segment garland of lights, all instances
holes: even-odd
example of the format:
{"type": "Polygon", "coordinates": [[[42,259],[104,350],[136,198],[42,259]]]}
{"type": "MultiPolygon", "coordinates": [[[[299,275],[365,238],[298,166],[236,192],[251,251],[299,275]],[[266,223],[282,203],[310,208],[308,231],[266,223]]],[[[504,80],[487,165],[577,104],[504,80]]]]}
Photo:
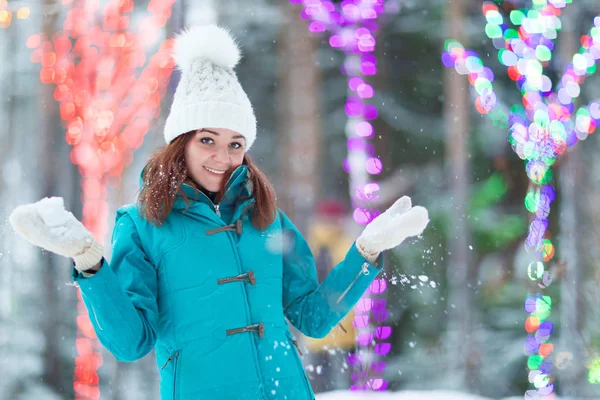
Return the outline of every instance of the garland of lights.
{"type": "MultiPolygon", "coordinates": [[[[376,20],[384,11],[383,4],[385,0],[345,0],[341,2],[341,11],[332,1],[310,0],[290,0],[290,3],[303,4],[302,18],[310,21],[308,28],[312,33],[330,32],[329,43],[331,47],[344,51],[346,58],[341,68],[342,73],[348,77],[348,86],[350,93],[347,98],[345,109],[348,119],[346,128],[348,156],[343,165],[344,169],[350,176],[350,191],[354,221],[365,226],[378,215],[380,211],[369,209],[366,205],[371,200],[376,200],[379,196],[379,184],[370,180],[368,175],[377,175],[384,169],[381,160],[375,156],[374,145],[366,140],[375,137],[374,129],[370,121],[377,119],[378,111],[375,105],[367,104],[365,100],[374,97],[374,88],[363,79],[377,73],[377,60],[373,53],[376,42],[374,35],[378,30],[376,20]]],[[[382,379],[387,362],[376,360],[377,356],[382,357],[391,351],[391,343],[384,341],[391,336],[392,328],[387,325],[378,326],[373,330],[373,323],[385,323],[389,316],[385,298],[376,298],[386,292],[386,279],[375,279],[356,306],[356,314],[352,323],[358,333],[356,341],[358,350],[363,347],[364,351],[348,355],[348,364],[356,368],[352,375],[351,391],[386,390],[388,382],[382,379]]]]}
{"type": "MultiPolygon", "coordinates": [[[[481,7],[487,22],[485,31],[498,50],[498,60],[508,68],[508,76],[515,81],[522,94],[522,105],[516,104],[509,108],[499,103],[493,88],[494,74],[473,51],[467,50],[457,41],[447,39],[441,61],[447,67],[454,67],[459,74],[466,75],[477,94],[475,106],[479,113],[489,115],[496,126],[510,128],[509,142],[519,157],[524,160],[531,187],[525,198],[525,208],[533,214],[525,244],[526,250],[534,254],[537,259],[528,266],[528,276],[542,291],[550,285],[552,279],[544,264],[554,257],[554,247],[547,232],[550,207],[555,198],[551,168],[566,149],[593,133],[600,120],[600,99],[575,111],[573,101],[580,93],[580,86],[588,75],[596,72],[596,63],[600,56],[600,16],[596,17],[590,33],[581,37],[581,49],[574,56],[554,91],[550,79],[543,72],[551,58],[560,24],[561,9],[573,0],[533,0],[531,9],[516,9],[511,11],[509,18],[513,28],[508,27],[496,4],[487,2],[481,7]]],[[[551,371],[552,365],[548,358],[555,348],[549,342],[554,326],[548,319],[552,310],[552,298],[542,293],[529,293],[523,306],[528,315],[524,326],[529,335],[525,344],[525,353],[528,357],[527,365],[529,382],[536,388],[526,392],[526,398],[554,398],[554,378],[551,371]]],[[[593,362],[589,374],[590,383],[600,383],[600,362],[593,362]]]]}
{"type": "Polygon", "coordinates": [[[8,0],[0,0],[0,29],[7,29],[11,26],[12,22],[14,16],[21,20],[26,19],[30,16],[30,11],[29,7],[25,7],[17,6],[12,4],[8,4],[8,0]]]}
{"type": "MultiPolygon", "coordinates": [[[[41,64],[40,79],[43,84],[55,84],[54,97],[60,104],[60,115],[67,128],[65,141],[74,147],[70,154],[71,161],[80,167],[83,207],[82,222],[101,244],[107,231],[108,205],[106,201],[108,177],[119,178],[124,169],[133,160],[133,151],[141,145],[151,123],[160,113],[160,103],[174,65],[169,53],[172,46],[171,40],[164,41],[146,64],[146,48],[156,43],[161,28],[165,26],[175,0],[150,0],[147,8],[150,14],[141,20],[135,33],[130,30],[130,15],[134,9],[134,0],[110,1],[98,17],[99,5],[98,0],[89,0],[76,7],[71,0],[63,0],[63,4],[70,5],[61,31],[50,39],[38,33],[29,37],[26,46],[33,50],[30,61],[41,64]]],[[[78,290],[76,351],[74,375],[75,400],[100,399],[98,370],[102,363],[100,347],[80,294],[78,290]]]]}

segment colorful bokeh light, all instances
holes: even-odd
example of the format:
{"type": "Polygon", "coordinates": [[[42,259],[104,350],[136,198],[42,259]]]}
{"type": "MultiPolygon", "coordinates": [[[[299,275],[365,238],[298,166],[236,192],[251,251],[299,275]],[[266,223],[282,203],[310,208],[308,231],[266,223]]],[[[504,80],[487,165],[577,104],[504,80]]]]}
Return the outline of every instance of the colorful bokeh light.
{"type": "MultiPolygon", "coordinates": [[[[107,201],[107,186],[109,179],[118,180],[123,170],[133,160],[133,151],[140,146],[153,121],[160,113],[160,103],[173,68],[173,62],[170,54],[171,40],[163,41],[148,61],[146,55],[157,40],[169,17],[175,0],[149,0],[147,16],[139,22],[137,31],[130,30],[129,21],[134,8],[133,0],[123,0],[118,2],[110,2],[102,10],[98,4],[94,9],[79,3],[70,3],[62,30],[51,38],[36,34],[29,37],[26,44],[32,50],[31,61],[40,64],[40,82],[54,85],[54,98],[59,103],[60,115],[66,129],[66,142],[73,147],[69,159],[80,168],[83,209],[83,223],[101,244],[108,229],[109,207],[107,201]]],[[[100,399],[98,371],[102,362],[100,348],[79,291],[74,379],[75,399],[100,399]]],[[[21,9],[17,12],[17,18],[27,18],[29,11],[21,9]]],[[[3,15],[0,9],[0,25],[3,15]]]]}
{"type": "MultiPolygon", "coordinates": [[[[527,174],[531,182],[531,188],[525,198],[525,207],[533,215],[525,243],[526,249],[538,258],[528,266],[528,276],[541,289],[546,289],[552,280],[544,265],[554,257],[555,251],[548,232],[548,217],[555,194],[552,185],[552,167],[567,149],[594,132],[600,121],[600,100],[575,110],[574,101],[580,94],[584,79],[596,71],[596,64],[600,57],[600,16],[595,17],[589,33],[581,37],[581,46],[554,87],[544,69],[549,65],[561,25],[560,17],[563,9],[572,0],[534,0],[531,9],[513,9],[508,16],[503,16],[497,4],[487,1],[482,5],[482,12],[486,19],[485,33],[498,51],[498,61],[507,68],[508,75],[520,90],[522,102],[509,108],[499,102],[493,86],[494,74],[472,50],[467,50],[456,40],[447,40],[441,61],[447,68],[455,68],[459,74],[466,75],[476,94],[475,107],[479,113],[489,115],[495,125],[509,129],[509,142],[517,155],[524,161],[527,174]]],[[[551,314],[551,297],[539,294],[526,297],[525,309],[529,315],[524,327],[530,335],[525,346],[528,358],[529,380],[535,388],[526,392],[525,397],[545,399],[554,398],[554,379],[549,368],[552,364],[546,359],[551,352],[548,342],[553,325],[546,320],[551,314]]],[[[597,378],[590,370],[590,381],[597,378]]]]}
{"type": "MultiPolygon", "coordinates": [[[[369,175],[379,175],[384,165],[375,154],[374,145],[367,140],[374,138],[375,130],[370,121],[378,117],[377,107],[367,102],[374,96],[375,89],[365,78],[377,74],[377,60],[373,52],[377,43],[375,36],[378,30],[377,19],[384,11],[384,0],[344,0],[338,5],[330,1],[312,0],[290,0],[290,3],[302,5],[301,17],[309,21],[308,26],[309,31],[315,33],[329,32],[328,42],[331,47],[344,52],[346,57],[341,67],[342,73],[348,77],[348,95],[345,108],[348,119],[346,128],[348,155],[343,164],[344,169],[350,176],[350,189],[354,221],[361,225],[366,225],[378,215],[380,211],[369,208],[369,201],[379,199],[380,185],[369,179],[369,175]]],[[[388,382],[382,378],[386,363],[375,359],[387,355],[391,349],[391,344],[385,341],[391,334],[391,326],[375,326],[385,322],[389,314],[385,308],[385,300],[376,299],[386,290],[385,280],[377,279],[372,284],[357,306],[353,324],[357,331],[357,353],[348,355],[348,363],[357,370],[352,375],[353,383],[350,390],[369,390],[382,391],[388,388],[388,382]]]]}

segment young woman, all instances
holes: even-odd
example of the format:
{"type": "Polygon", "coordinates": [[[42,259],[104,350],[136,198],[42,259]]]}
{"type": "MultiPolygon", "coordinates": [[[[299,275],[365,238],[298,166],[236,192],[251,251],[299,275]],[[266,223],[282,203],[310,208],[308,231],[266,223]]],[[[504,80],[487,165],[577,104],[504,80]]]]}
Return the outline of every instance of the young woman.
{"type": "Polygon", "coordinates": [[[183,72],[165,128],[166,146],[152,157],[141,174],[142,185],[137,204],[118,209],[112,239],[112,256],[110,264],[103,257],[103,248],[77,219],[63,208],[62,198],[46,198],[37,203],[19,206],[9,218],[15,230],[33,243],[48,250],[74,259],[73,279],[78,285],[100,342],[120,361],[134,362],[155,349],[161,380],[161,399],[273,399],[306,400],[315,398],[285,319],[309,337],[323,338],[354,306],[383,267],[381,252],[400,244],[407,237],[421,234],[429,221],[426,209],[412,206],[409,197],[403,197],[366,227],[340,264],[319,285],[313,257],[303,236],[276,204],[273,187],[246,153],[256,138],[256,122],[252,108],[232,69],[240,59],[239,49],[227,31],[215,26],[204,26],[187,31],[176,39],[175,58],[183,72]]]}

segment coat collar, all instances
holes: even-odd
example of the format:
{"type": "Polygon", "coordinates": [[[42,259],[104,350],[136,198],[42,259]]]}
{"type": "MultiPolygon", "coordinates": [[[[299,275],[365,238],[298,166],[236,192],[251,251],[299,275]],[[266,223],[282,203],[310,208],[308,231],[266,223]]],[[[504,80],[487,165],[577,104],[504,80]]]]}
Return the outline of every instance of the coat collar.
{"type": "MultiPolygon", "coordinates": [[[[223,199],[218,203],[220,212],[222,216],[221,220],[225,221],[229,221],[236,216],[237,201],[241,197],[251,197],[253,193],[253,187],[249,172],[246,165],[240,165],[232,174],[226,184],[226,190],[223,199]]],[[[202,192],[185,183],[181,185],[181,189],[188,199],[189,204],[188,211],[210,216],[216,221],[220,220],[215,213],[216,209],[216,205],[202,192]]],[[[186,209],[186,202],[180,193],[177,193],[175,201],[172,209],[182,211],[186,209]]],[[[142,177],[146,167],[144,167],[140,175],[140,187],[144,184],[142,177]]],[[[243,203],[244,206],[253,201],[251,198],[243,203]]]]}
{"type": "MultiPolygon", "coordinates": [[[[250,197],[252,188],[249,179],[248,168],[244,165],[239,165],[226,183],[226,190],[224,196],[218,203],[221,210],[226,209],[231,209],[235,208],[236,202],[241,196],[250,197]]],[[[202,192],[185,183],[180,187],[190,202],[190,207],[196,202],[202,203],[207,205],[214,209],[215,204],[202,192]]],[[[186,205],[185,201],[179,192],[178,192],[173,209],[185,209],[186,205]]]]}

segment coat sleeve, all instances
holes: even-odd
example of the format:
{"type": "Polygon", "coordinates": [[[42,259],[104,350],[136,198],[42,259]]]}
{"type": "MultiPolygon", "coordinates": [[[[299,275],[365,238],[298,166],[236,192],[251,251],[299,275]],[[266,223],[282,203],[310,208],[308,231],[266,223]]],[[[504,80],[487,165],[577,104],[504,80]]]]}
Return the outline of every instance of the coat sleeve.
{"type": "Polygon", "coordinates": [[[345,257],[328,275],[323,282],[319,284],[313,255],[306,241],[303,236],[283,212],[279,211],[282,226],[283,244],[283,304],[285,317],[299,330],[305,335],[314,338],[323,338],[340,322],[359,300],[383,268],[383,257],[381,253],[374,265],[362,257],[353,242],[345,257]]]}
{"type": "Polygon", "coordinates": [[[112,256],[110,265],[105,259],[98,273],[86,278],[74,268],[73,279],[79,287],[92,324],[99,340],[119,361],[130,362],[141,358],[152,350],[156,342],[156,329],[158,317],[157,294],[158,286],[157,271],[142,249],[141,241],[132,217],[119,209],[112,237],[112,256]]]}

